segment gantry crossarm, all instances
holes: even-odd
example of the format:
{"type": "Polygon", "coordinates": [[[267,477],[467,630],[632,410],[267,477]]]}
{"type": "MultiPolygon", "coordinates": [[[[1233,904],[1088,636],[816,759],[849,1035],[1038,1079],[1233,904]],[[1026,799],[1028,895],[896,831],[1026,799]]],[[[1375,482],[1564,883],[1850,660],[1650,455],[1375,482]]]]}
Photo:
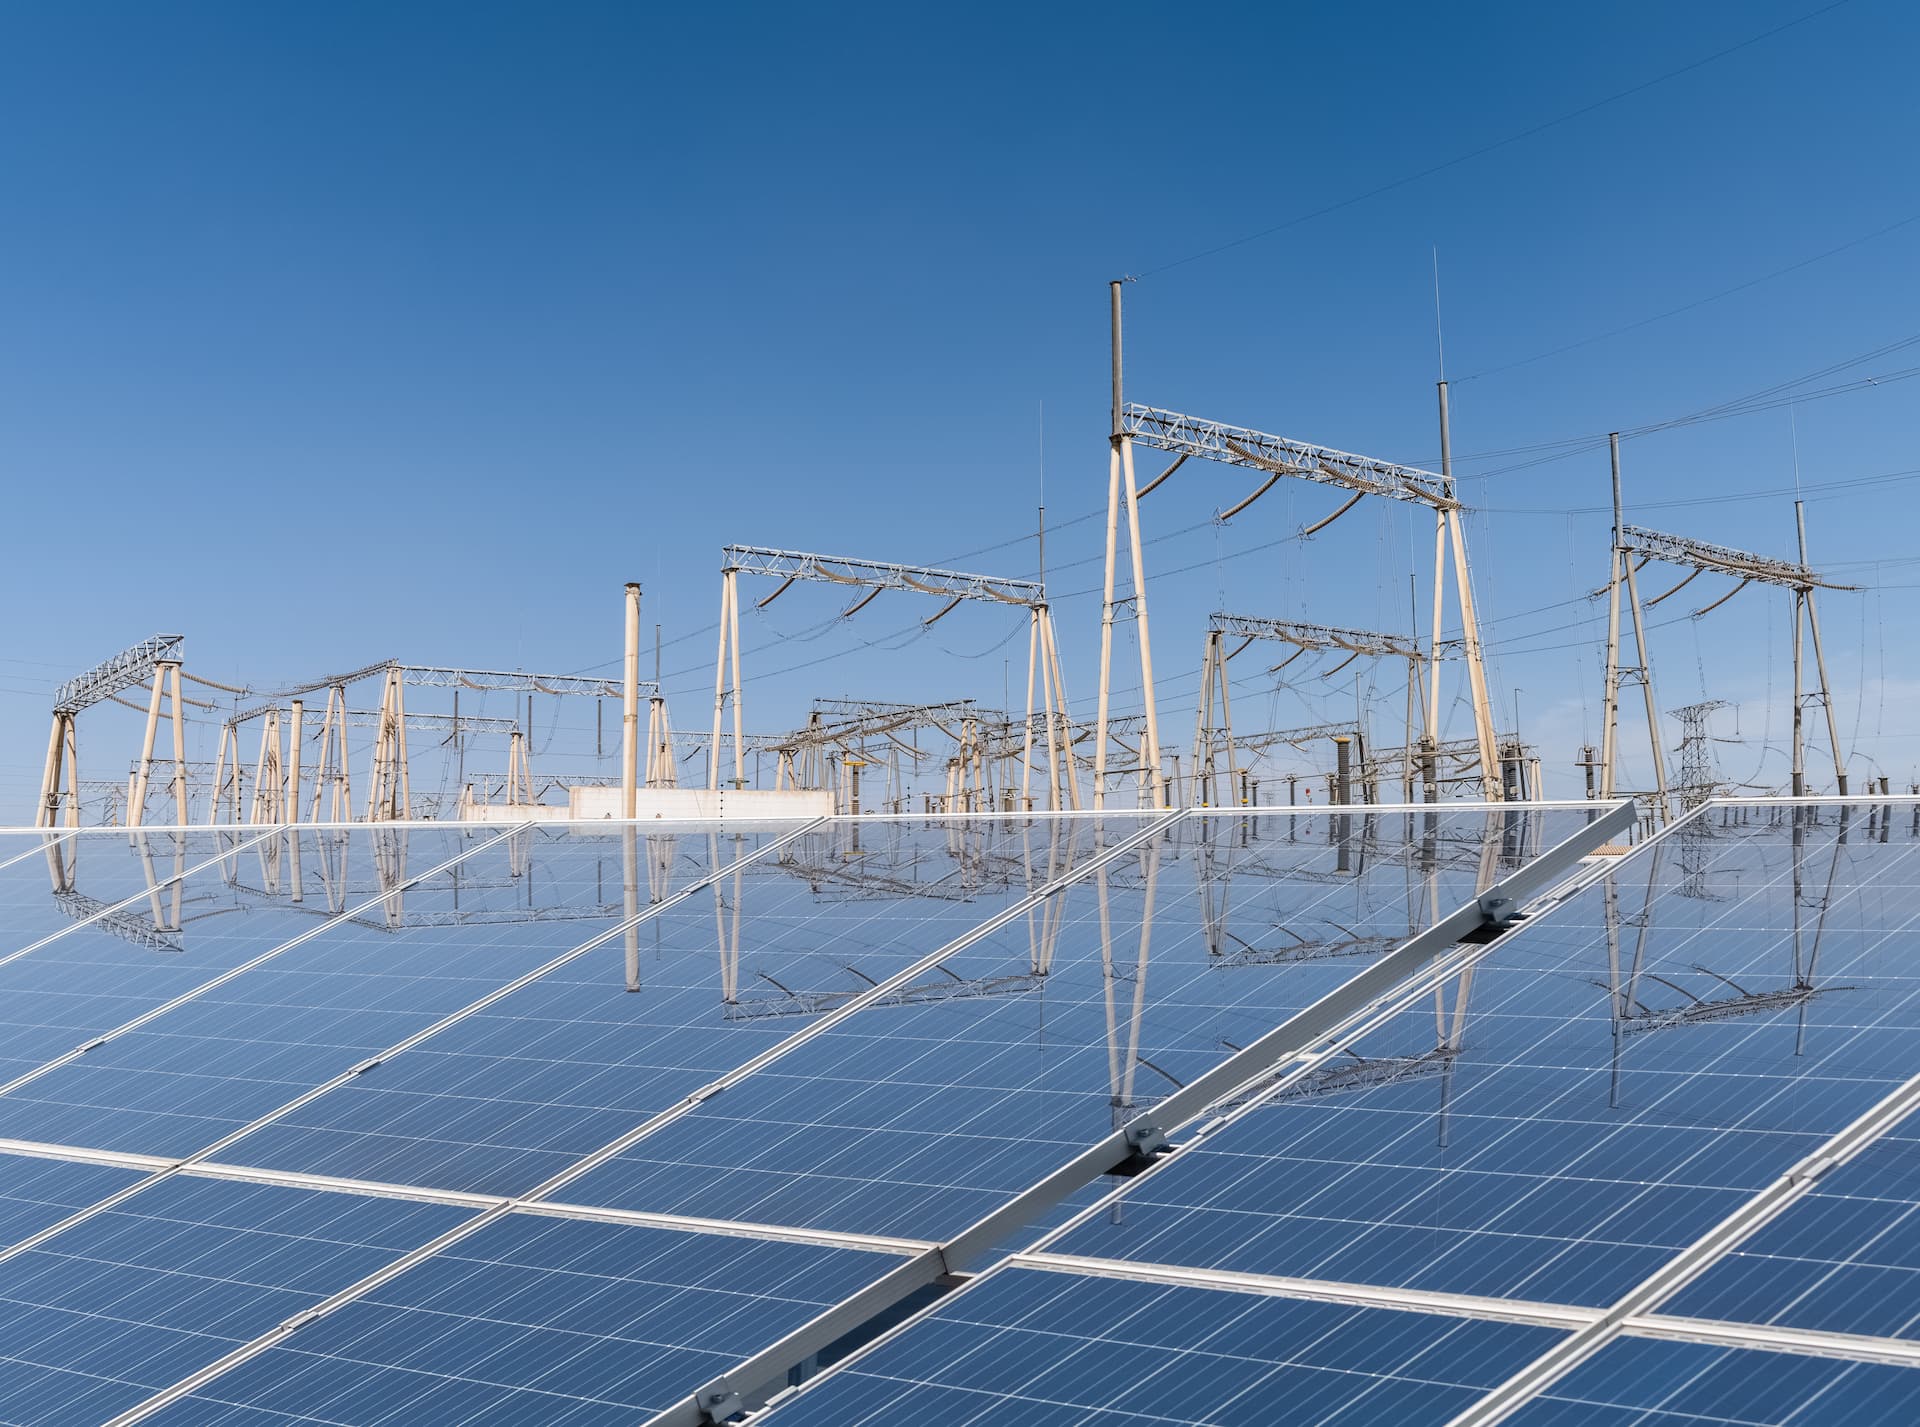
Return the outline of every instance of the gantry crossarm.
{"type": "Polygon", "coordinates": [[[1130,403],[1123,408],[1123,432],[1142,444],[1186,457],[1194,457],[1339,486],[1355,492],[1422,504],[1442,510],[1459,508],[1448,481],[1438,474],[1238,427],[1130,403]]]}
{"type": "Polygon", "coordinates": [[[1859,587],[1832,583],[1803,565],[1634,526],[1621,526],[1620,548],[1634,555],[1680,566],[1731,575],[1743,579],[1798,589],[1821,588],[1851,590],[1859,587]]]}
{"type": "Polygon", "coordinates": [[[1241,739],[1243,746],[1253,747],[1275,744],[1304,745],[1325,739],[1341,736],[1353,736],[1358,733],[1358,724],[1349,721],[1328,723],[1290,729],[1270,731],[1241,739]]]}
{"type": "Polygon", "coordinates": [[[184,636],[173,634],[159,634],[125,650],[59,686],[54,695],[54,714],[73,715],[122,691],[145,683],[159,663],[179,663],[184,636]]]}
{"type": "MultiPolygon", "coordinates": [[[[408,727],[417,731],[458,732],[480,734],[511,734],[520,729],[520,724],[512,718],[410,714],[406,715],[408,727]]],[[[348,725],[355,727],[380,727],[384,716],[377,710],[344,710],[343,715],[348,725]]],[[[287,712],[283,705],[259,704],[238,712],[227,721],[227,727],[236,727],[276,709],[287,712]]],[[[306,731],[308,738],[320,737],[320,722],[317,718],[306,731]]]]}
{"type": "Polygon", "coordinates": [[[810,725],[794,731],[776,744],[782,752],[793,753],[805,748],[839,746],[910,729],[935,728],[951,733],[949,725],[976,713],[971,701],[964,700],[934,705],[913,705],[890,703],[876,703],[863,707],[851,701],[830,701],[843,707],[831,711],[842,714],[835,722],[810,725]]]}
{"type": "Polygon", "coordinates": [[[1314,650],[1337,649],[1351,653],[1422,659],[1426,656],[1412,637],[1296,621],[1271,619],[1216,612],[1210,618],[1209,631],[1251,639],[1270,639],[1314,650]]]}
{"type": "Polygon", "coordinates": [[[1037,582],[850,558],[731,544],[723,548],[723,570],[769,576],[790,583],[797,580],[821,581],[878,590],[899,589],[955,600],[984,600],[1033,608],[1045,604],[1044,586],[1037,582]]]}
{"type": "MultiPolygon", "coordinates": [[[[437,688],[462,688],[481,691],[505,691],[565,696],[579,696],[618,699],[623,697],[623,686],[620,680],[572,675],[559,675],[520,671],[475,670],[432,666],[403,666],[402,675],[407,685],[437,688]]],[[[639,681],[640,697],[647,698],[658,687],[651,681],[639,681]]]]}

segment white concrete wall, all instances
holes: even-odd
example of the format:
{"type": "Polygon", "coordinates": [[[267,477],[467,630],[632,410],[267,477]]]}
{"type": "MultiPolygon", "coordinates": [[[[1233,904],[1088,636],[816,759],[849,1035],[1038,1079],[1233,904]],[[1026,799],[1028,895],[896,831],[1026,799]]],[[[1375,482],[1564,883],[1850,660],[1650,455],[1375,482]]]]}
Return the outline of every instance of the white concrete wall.
{"type": "MultiPolygon", "coordinates": [[[[637,791],[636,816],[642,820],[692,819],[715,820],[745,820],[810,819],[835,813],[834,796],[830,791],[802,791],[780,792],[763,790],[641,789],[637,791]]],[[[619,787],[575,787],[570,790],[570,807],[554,811],[580,821],[620,818],[623,799],[619,787]]]]}

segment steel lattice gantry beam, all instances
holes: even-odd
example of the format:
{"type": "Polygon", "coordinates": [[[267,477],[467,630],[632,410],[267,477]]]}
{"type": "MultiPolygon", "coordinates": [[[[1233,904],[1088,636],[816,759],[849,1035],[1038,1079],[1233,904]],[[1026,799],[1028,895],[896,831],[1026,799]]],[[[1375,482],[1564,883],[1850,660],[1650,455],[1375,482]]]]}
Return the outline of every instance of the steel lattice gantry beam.
{"type": "Polygon", "coordinates": [[[1678,593],[1703,573],[1726,575],[1738,583],[1691,614],[1696,619],[1714,610],[1754,582],[1790,590],[1794,605],[1792,645],[1793,686],[1790,789],[1796,797],[1806,793],[1804,714],[1809,705],[1824,711],[1837,792],[1847,794],[1848,781],[1826,667],[1814,592],[1819,589],[1848,591],[1859,588],[1826,580],[1809,566],[1803,502],[1795,501],[1798,560],[1787,561],[1625,523],[1619,433],[1609,435],[1613,517],[1609,580],[1605,592],[1609,600],[1606,670],[1603,693],[1599,796],[1604,799],[1620,793],[1619,717],[1624,688],[1635,683],[1641,687],[1653,784],[1644,797],[1654,823],[1664,822],[1671,814],[1665,749],[1659,719],[1644,612],[1678,593]],[[1637,571],[1653,560],[1688,571],[1678,583],[1642,602],[1637,571]],[[1806,691],[1802,633],[1811,634],[1817,685],[1806,691]],[[1626,653],[1622,623],[1623,604],[1631,621],[1632,655],[1626,653]]]}
{"type": "Polygon", "coordinates": [[[1805,565],[1755,554],[1684,537],[1627,525],[1621,528],[1622,547],[1631,554],[1674,565],[1735,576],[1743,580],[1772,584],[1792,589],[1823,588],[1845,590],[1858,588],[1829,582],[1805,565]]]}
{"type": "Polygon", "coordinates": [[[61,685],[54,695],[54,712],[72,715],[127,689],[144,684],[159,664],[180,662],[184,635],[158,634],[129,648],[61,685]]]}
{"type": "MultiPolygon", "coordinates": [[[[1189,793],[1193,800],[1208,805],[1218,801],[1221,753],[1225,755],[1227,802],[1243,801],[1240,750],[1253,751],[1252,746],[1236,737],[1231,716],[1228,662],[1257,639],[1289,644],[1296,650],[1273,669],[1276,674],[1302,655],[1314,651],[1341,651],[1347,657],[1321,677],[1329,677],[1362,656],[1406,659],[1408,665],[1406,746],[1410,751],[1415,744],[1421,670],[1428,657],[1416,637],[1306,622],[1217,612],[1210,617],[1205,643],[1189,793]],[[1229,636],[1243,641],[1230,651],[1224,643],[1229,636]]],[[[1367,741],[1360,737],[1363,784],[1372,790],[1367,741]]],[[[1350,724],[1331,735],[1344,751],[1359,730],[1350,724]]],[[[1345,780],[1335,783],[1335,795],[1342,796],[1345,780]]],[[[1404,792],[1410,799],[1412,790],[1410,781],[1404,792]]]]}
{"type": "Polygon", "coordinates": [[[1249,639],[1271,639],[1309,650],[1339,649],[1350,653],[1422,659],[1426,656],[1416,639],[1406,636],[1298,621],[1273,619],[1217,612],[1210,617],[1209,631],[1249,639]]]}
{"type": "Polygon", "coordinates": [[[721,753],[728,700],[733,706],[733,785],[745,787],[744,754],[746,743],[741,693],[738,577],[743,574],[775,578],[782,583],[755,605],[763,609],[797,581],[827,582],[866,591],[842,612],[842,619],[853,615],[887,590],[930,595],[946,602],[922,624],[931,626],[964,601],[982,601],[1027,609],[1030,627],[1027,705],[1023,739],[1021,800],[1029,801],[1034,762],[1032,740],[1036,692],[1045,715],[1040,731],[1046,752],[1049,807],[1056,809],[1078,807],[1078,794],[1069,745],[1070,717],[1044,582],[873,560],[732,544],[722,550],[722,595],[708,787],[719,790],[721,753]]]}
{"type": "Polygon", "coordinates": [[[1124,432],[1142,444],[1186,458],[1195,457],[1343,487],[1356,492],[1423,504],[1436,509],[1457,508],[1451,481],[1439,474],[1245,428],[1131,403],[1122,408],[1124,432]]]}
{"type": "MultiPolygon", "coordinates": [[[[520,671],[497,671],[402,665],[401,670],[406,684],[423,687],[537,693],[550,695],[619,698],[623,697],[623,688],[619,680],[572,675],[559,675],[520,671]]],[[[642,692],[658,688],[652,680],[640,680],[642,692]]]]}
{"type": "MultiPolygon", "coordinates": [[[[1475,611],[1461,511],[1452,475],[1448,394],[1444,379],[1438,386],[1442,467],[1438,473],[1128,401],[1124,398],[1122,280],[1110,283],[1112,404],[1100,672],[1096,724],[1103,731],[1111,714],[1113,637],[1117,619],[1124,610],[1134,627],[1147,725],[1143,749],[1143,792],[1155,806],[1166,806],[1172,783],[1163,769],[1150,633],[1140,502],[1192,457],[1266,473],[1265,482],[1214,518],[1221,523],[1241,514],[1285,476],[1330,486],[1349,493],[1342,506],[1298,534],[1311,537],[1369,495],[1424,506],[1435,514],[1435,563],[1423,740],[1437,740],[1440,715],[1438,670],[1449,563],[1461,627],[1465,669],[1481,757],[1484,797],[1502,800],[1490,694],[1475,611]],[[1135,443],[1173,454],[1173,464],[1144,486],[1138,484],[1132,455],[1135,443]],[[1130,557],[1123,577],[1119,557],[1123,526],[1130,557]]],[[[1106,793],[1105,737],[1096,742],[1095,807],[1103,806],[1106,793]]]]}
{"type": "MultiPolygon", "coordinates": [[[[1044,586],[1036,582],[900,564],[731,544],[723,549],[723,571],[762,575],[782,579],[787,584],[801,580],[821,581],[880,590],[904,590],[956,600],[979,599],[1033,607],[1045,604],[1044,586]]],[[[759,602],[767,605],[781,591],[759,602]]]]}
{"type": "MultiPolygon", "coordinates": [[[[67,824],[78,826],[80,809],[77,752],[77,716],[82,710],[153,679],[142,758],[143,770],[136,781],[137,800],[129,805],[129,822],[138,825],[145,802],[147,770],[150,766],[165,691],[171,689],[171,719],[176,764],[184,761],[184,735],[181,720],[180,673],[184,635],[160,633],[129,648],[61,685],[55,692],[50,739],[35,824],[48,827],[60,819],[63,805],[67,824]]],[[[175,788],[179,821],[186,822],[184,778],[176,773],[175,788]]]]}

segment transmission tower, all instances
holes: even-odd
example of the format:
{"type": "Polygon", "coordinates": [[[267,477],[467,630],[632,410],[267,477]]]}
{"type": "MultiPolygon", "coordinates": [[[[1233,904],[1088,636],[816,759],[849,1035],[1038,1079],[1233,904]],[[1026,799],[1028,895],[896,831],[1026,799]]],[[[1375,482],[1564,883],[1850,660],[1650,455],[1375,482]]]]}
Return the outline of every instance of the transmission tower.
{"type": "Polygon", "coordinates": [[[1679,746],[1680,768],[1676,789],[1683,811],[1690,811],[1718,794],[1722,787],[1714,761],[1709,721],[1712,713],[1729,705],[1725,700],[1708,700],[1668,711],[1681,722],[1683,731],[1679,746]]]}

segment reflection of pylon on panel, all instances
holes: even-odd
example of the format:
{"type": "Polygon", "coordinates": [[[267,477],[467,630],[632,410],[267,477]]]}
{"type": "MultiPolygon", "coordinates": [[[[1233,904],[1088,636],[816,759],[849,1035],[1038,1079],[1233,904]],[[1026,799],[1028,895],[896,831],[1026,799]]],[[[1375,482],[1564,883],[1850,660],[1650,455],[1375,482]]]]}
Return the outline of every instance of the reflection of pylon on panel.
{"type": "Polygon", "coordinates": [[[1112,401],[1100,682],[1098,700],[1094,807],[1105,806],[1107,722],[1111,714],[1112,650],[1116,619],[1129,610],[1136,630],[1145,718],[1143,758],[1154,774],[1151,783],[1156,807],[1166,804],[1156,706],[1139,503],[1192,458],[1255,470],[1267,478],[1253,492],[1215,518],[1224,521],[1248,508],[1284,476],[1336,487],[1350,493],[1342,505],[1301,533],[1308,536],[1326,527],[1368,495],[1424,505],[1436,516],[1432,643],[1427,654],[1428,729],[1439,725],[1438,664],[1449,566],[1453,579],[1478,747],[1482,796],[1490,802],[1503,799],[1493,721],[1460,510],[1452,479],[1447,383],[1439,383],[1442,472],[1437,474],[1252,430],[1124,401],[1120,281],[1110,284],[1112,401]],[[1173,463],[1143,487],[1137,485],[1132,450],[1136,442],[1174,455],[1173,463]],[[1118,587],[1119,526],[1124,513],[1130,556],[1126,591],[1118,587]]]}

